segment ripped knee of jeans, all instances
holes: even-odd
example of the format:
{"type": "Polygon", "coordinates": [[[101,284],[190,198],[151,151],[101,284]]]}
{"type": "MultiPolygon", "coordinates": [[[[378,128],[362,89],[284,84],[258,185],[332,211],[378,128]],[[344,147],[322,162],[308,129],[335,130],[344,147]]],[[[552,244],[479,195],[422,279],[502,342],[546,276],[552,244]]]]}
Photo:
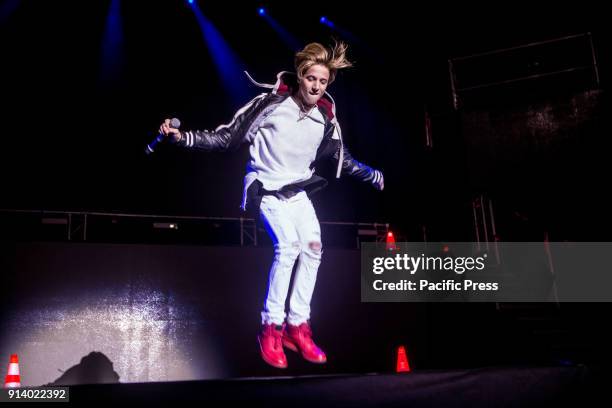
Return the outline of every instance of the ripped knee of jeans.
{"type": "Polygon", "coordinates": [[[315,241],[310,241],[308,244],[309,249],[312,251],[317,252],[321,252],[322,250],[322,246],[321,242],[315,241]]]}
{"type": "Polygon", "coordinates": [[[322,254],[322,245],[320,241],[309,241],[305,246],[303,253],[305,253],[312,257],[316,258],[320,258],[322,254]]]}

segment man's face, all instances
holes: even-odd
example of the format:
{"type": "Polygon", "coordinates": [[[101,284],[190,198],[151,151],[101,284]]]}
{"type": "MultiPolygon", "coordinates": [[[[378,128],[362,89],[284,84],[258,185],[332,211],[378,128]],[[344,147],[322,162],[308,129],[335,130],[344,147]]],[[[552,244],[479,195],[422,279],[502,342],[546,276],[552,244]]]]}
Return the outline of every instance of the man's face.
{"type": "Polygon", "coordinates": [[[304,75],[299,81],[299,90],[300,96],[304,103],[309,106],[316,104],[319,99],[323,96],[328,85],[330,75],[328,68],[320,64],[316,64],[309,68],[304,75]]]}

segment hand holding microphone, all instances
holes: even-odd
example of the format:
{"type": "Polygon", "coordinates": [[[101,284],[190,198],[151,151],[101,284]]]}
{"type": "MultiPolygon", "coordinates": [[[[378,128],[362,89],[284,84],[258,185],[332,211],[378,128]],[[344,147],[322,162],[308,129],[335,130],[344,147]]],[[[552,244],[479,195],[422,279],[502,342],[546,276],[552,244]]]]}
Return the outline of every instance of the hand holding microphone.
{"type": "Polygon", "coordinates": [[[171,119],[166,119],[161,125],[159,129],[159,133],[153,141],[147,145],[144,152],[148,155],[154,152],[158,144],[163,142],[166,137],[171,137],[175,143],[177,141],[180,139],[180,132],[178,129],[181,124],[179,119],[175,118],[171,119]]]}

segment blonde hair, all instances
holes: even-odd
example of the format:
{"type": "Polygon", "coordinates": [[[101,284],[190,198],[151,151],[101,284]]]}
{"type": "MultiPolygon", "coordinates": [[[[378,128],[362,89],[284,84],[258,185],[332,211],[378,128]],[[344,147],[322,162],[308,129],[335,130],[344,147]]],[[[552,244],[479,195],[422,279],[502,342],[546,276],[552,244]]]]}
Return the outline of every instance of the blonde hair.
{"type": "Polygon", "coordinates": [[[330,74],[329,83],[333,82],[338,70],[349,67],[353,65],[346,57],[346,53],[348,45],[342,42],[335,42],[334,47],[328,48],[316,42],[305,45],[304,49],[296,53],[295,58],[295,68],[297,73],[298,79],[301,79],[310,68],[314,65],[320,64],[328,68],[330,74]]]}

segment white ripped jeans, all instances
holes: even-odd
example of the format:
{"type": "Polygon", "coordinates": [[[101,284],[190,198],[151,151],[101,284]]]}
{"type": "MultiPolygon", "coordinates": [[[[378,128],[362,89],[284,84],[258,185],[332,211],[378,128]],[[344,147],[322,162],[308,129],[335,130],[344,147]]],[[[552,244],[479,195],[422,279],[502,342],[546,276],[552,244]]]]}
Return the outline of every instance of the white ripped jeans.
{"type": "Polygon", "coordinates": [[[287,322],[292,325],[298,325],[310,319],[310,304],[322,255],[321,235],[319,222],[312,204],[306,193],[302,191],[288,199],[280,199],[272,195],[265,195],[262,200],[260,208],[260,213],[263,222],[274,244],[274,259],[269,274],[268,289],[262,313],[262,324],[272,324],[281,325],[287,316],[287,322]],[[290,298],[289,314],[285,315],[285,304],[288,293],[291,276],[296,259],[298,263],[290,298]]]}

